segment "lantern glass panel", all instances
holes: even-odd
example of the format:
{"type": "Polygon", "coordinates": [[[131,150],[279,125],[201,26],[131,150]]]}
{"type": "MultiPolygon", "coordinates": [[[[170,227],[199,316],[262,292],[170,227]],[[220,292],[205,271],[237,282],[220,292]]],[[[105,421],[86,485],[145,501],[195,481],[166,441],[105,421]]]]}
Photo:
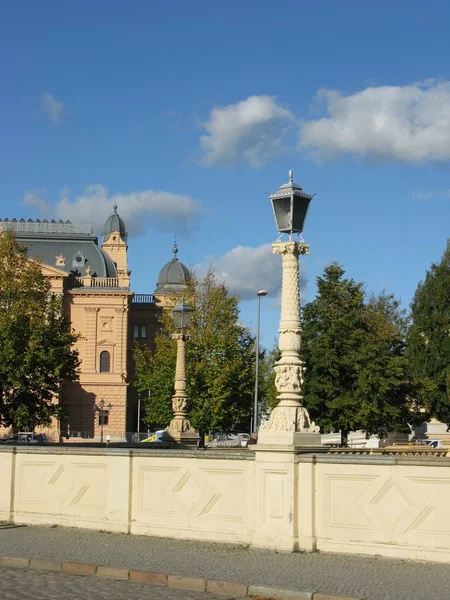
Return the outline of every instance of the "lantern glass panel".
{"type": "Polygon", "coordinates": [[[184,329],[188,328],[191,322],[192,316],[192,307],[184,303],[181,303],[174,307],[172,311],[174,323],[176,329],[184,329]]]}
{"type": "Polygon", "coordinates": [[[294,196],[293,216],[293,220],[292,231],[300,233],[303,231],[304,224],[309,204],[311,199],[297,196],[294,196]]]}
{"type": "Polygon", "coordinates": [[[288,197],[276,198],[272,199],[273,208],[277,227],[277,230],[281,232],[290,232],[292,220],[291,219],[291,199],[292,198],[288,197]]]}

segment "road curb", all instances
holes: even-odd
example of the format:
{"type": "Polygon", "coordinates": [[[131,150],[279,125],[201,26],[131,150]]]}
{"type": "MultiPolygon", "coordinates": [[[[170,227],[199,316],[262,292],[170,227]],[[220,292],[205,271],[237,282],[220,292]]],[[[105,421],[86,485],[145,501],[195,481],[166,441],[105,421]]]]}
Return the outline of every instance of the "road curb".
{"type": "Polygon", "coordinates": [[[30,568],[36,570],[58,571],[66,574],[86,576],[94,576],[109,579],[129,581],[172,588],[211,593],[236,598],[250,597],[259,600],[365,600],[361,597],[336,596],[315,591],[305,591],[272,587],[234,582],[226,582],[199,578],[185,577],[165,573],[139,570],[132,570],[81,563],[64,561],[59,563],[50,561],[6,556],[0,556],[0,567],[11,568],[30,568]]]}

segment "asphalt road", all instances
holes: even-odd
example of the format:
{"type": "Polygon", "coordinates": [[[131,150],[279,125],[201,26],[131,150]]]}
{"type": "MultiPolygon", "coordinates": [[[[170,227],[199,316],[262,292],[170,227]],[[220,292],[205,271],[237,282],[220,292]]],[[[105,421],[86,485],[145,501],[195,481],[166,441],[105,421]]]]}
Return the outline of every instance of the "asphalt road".
{"type": "Polygon", "coordinates": [[[30,569],[13,569],[0,567],[0,599],[5,600],[128,600],[227,600],[222,596],[188,591],[137,583],[129,581],[117,581],[98,577],[70,575],[30,569]]]}

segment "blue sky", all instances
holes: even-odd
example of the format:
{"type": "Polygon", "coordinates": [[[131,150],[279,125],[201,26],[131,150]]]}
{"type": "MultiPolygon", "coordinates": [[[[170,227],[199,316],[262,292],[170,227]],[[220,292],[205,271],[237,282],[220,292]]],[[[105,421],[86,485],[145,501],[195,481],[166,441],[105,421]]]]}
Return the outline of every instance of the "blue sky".
{"type": "Polygon", "coordinates": [[[269,253],[276,233],[267,192],[273,192],[286,180],[289,167],[307,192],[315,193],[303,236],[311,245],[311,254],[302,261],[303,301],[314,298],[316,276],[334,259],[342,263],[349,276],[366,283],[369,292],[392,291],[407,305],[430,263],[439,260],[450,232],[450,86],[448,29],[450,6],[446,1],[389,0],[221,1],[81,0],[77,2],[5,0],[0,8],[0,218],[66,218],[83,223],[88,221],[88,194],[92,199],[94,226],[98,232],[115,200],[128,226],[133,289],[137,292],[153,292],[160,267],[171,258],[172,238],[177,235],[180,259],[199,268],[210,263],[242,298],[242,320],[254,327],[257,289],[266,288],[271,294],[263,300],[262,342],[270,345],[277,329],[280,262],[269,253]]]}

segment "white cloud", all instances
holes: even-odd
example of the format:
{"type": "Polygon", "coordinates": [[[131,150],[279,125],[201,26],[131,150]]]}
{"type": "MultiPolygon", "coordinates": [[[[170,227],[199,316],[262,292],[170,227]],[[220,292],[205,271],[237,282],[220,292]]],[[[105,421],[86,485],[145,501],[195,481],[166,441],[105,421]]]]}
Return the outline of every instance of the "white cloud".
{"type": "MultiPolygon", "coordinates": [[[[275,299],[279,296],[281,289],[281,256],[273,255],[271,243],[256,247],[237,246],[222,256],[207,257],[202,265],[197,269],[201,272],[210,265],[218,279],[226,284],[230,292],[237,295],[244,300],[255,299],[258,291],[262,289],[267,290],[271,298],[275,299]]],[[[301,278],[301,287],[306,286],[306,279],[302,273],[301,278]]]]}
{"type": "Polygon", "coordinates": [[[274,97],[266,95],[249,97],[245,100],[224,107],[214,108],[211,112],[209,120],[202,126],[207,132],[199,138],[203,154],[202,163],[207,166],[218,165],[232,165],[241,160],[252,167],[260,167],[281,151],[281,143],[286,132],[293,119],[293,113],[277,104],[274,97]]]}
{"type": "Polygon", "coordinates": [[[422,189],[411,192],[411,196],[416,199],[425,201],[430,200],[434,198],[450,198],[450,189],[428,191],[422,189]]]}
{"type": "Polygon", "coordinates": [[[427,81],[404,86],[391,86],[369,87],[354,94],[345,96],[339,91],[325,89],[318,92],[318,98],[325,103],[326,116],[322,118],[303,122],[300,127],[299,145],[301,150],[308,149],[319,159],[345,154],[353,154],[372,159],[391,161],[399,161],[415,164],[431,161],[444,161],[450,159],[450,82],[436,82],[432,79],[427,81]]]}
{"type": "Polygon", "coordinates": [[[65,189],[61,192],[61,198],[54,206],[42,199],[41,193],[27,192],[22,201],[26,205],[36,207],[43,215],[57,219],[69,220],[79,223],[88,223],[90,212],[93,226],[95,232],[102,232],[106,218],[112,213],[113,204],[118,204],[118,212],[125,222],[128,233],[136,235],[141,234],[149,227],[175,232],[183,235],[189,232],[195,222],[199,208],[199,204],[189,196],[163,191],[147,190],[127,193],[111,194],[103,185],[92,185],[74,199],[70,199],[69,190],[65,189]]]}
{"type": "Polygon", "coordinates": [[[40,190],[33,190],[26,192],[22,200],[22,204],[37,209],[41,213],[46,213],[50,210],[50,206],[43,196],[46,192],[45,188],[40,190]]]}
{"type": "Polygon", "coordinates": [[[41,105],[42,109],[47,115],[51,122],[55,125],[60,124],[63,120],[65,116],[65,110],[64,105],[62,101],[59,101],[51,94],[47,92],[41,95],[41,105]]]}

